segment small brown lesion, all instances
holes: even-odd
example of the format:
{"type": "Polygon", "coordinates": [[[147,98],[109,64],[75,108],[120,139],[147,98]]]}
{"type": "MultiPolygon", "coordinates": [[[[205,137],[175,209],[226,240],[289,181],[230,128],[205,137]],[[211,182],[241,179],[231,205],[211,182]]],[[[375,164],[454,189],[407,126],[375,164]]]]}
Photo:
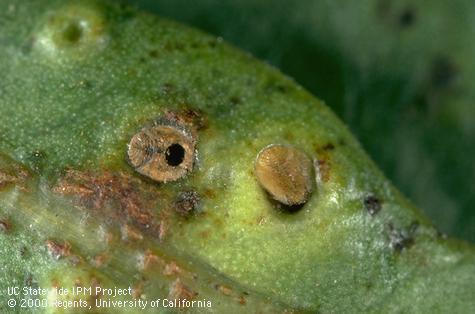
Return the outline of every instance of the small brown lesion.
{"type": "Polygon", "coordinates": [[[46,242],[46,247],[49,254],[53,259],[58,260],[62,258],[67,257],[71,255],[71,245],[68,241],[64,241],[61,243],[55,240],[48,239],[46,242]]]}
{"type": "Polygon", "coordinates": [[[73,170],[67,170],[65,175],[56,183],[52,190],[58,194],[74,197],[79,206],[88,209],[104,218],[105,222],[111,224],[118,224],[120,228],[125,228],[126,235],[135,238],[140,238],[139,233],[146,233],[158,237],[160,232],[160,222],[155,216],[151,209],[155,207],[157,202],[161,196],[157,191],[145,184],[141,184],[140,180],[132,177],[124,173],[114,173],[106,171],[98,174],[73,170]]]}
{"type": "Polygon", "coordinates": [[[105,253],[104,253],[94,256],[94,258],[92,260],[92,265],[97,268],[99,268],[103,266],[109,260],[109,256],[105,253]]]}
{"type": "Polygon", "coordinates": [[[124,224],[121,228],[121,232],[122,240],[140,241],[143,240],[143,235],[139,230],[128,224],[124,224]]]}
{"type": "Polygon", "coordinates": [[[146,249],[141,258],[141,263],[140,268],[143,270],[147,270],[155,266],[162,266],[166,263],[165,262],[164,260],[149,249],[146,249]]]}
{"type": "Polygon", "coordinates": [[[220,284],[216,284],[215,287],[215,289],[219,292],[224,295],[229,296],[233,294],[233,290],[229,287],[225,285],[220,284]]]}
{"type": "Polygon", "coordinates": [[[180,216],[184,217],[188,217],[197,211],[200,203],[200,195],[195,191],[192,190],[188,191],[184,191],[179,194],[175,202],[174,206],[175,212],[177,212],[180,216]]]}
{"type": "Polygon", "coordinates": [[[330,180],[331,166],[329,159],[323,156],[319,157],[321,158],[315,160],[315,168],[317,172],[318,170],[318,175],[320,179],[323,183],[327,182],[330,180]]]}
{"type": "Polygon", "coordinates": [[[26,190],[26,182],[31,176],[30,172],[23,166],[14,161],[9,159],[4,159],[6,158],[0,155],[0,191],[10,186],[17,186],[21,190],[26,190]],[[3,165],[4,164],[7,166],[3,167],[3,165]]]}
{"type": "Polygon", "coordinates": [[[415,236],[420,223],[414,221],[407,229],[403,229],[397,228],[391,223],[388,224],[388,232],[389,244],[392,249],[398,253],[401,253],[402,251],[411,247],[415,244],[415,236]]]}
{"type": "Polygon", "coordinates": [[[195,298],[198,294],[198,293],[192,290],[181,282],[182,281],[178,278],[171,284],[169,292],[168,299],[173,300],[191,300],[195,298]]]}
{"type": "Polygon", "coordinates": [[[7,218],[4,218],[0,219],[0,233],[5,233],[3,234],[9,233],[12,229],[12,225],[10,221],[11,220],[5,219],[7,218]]]}
{"type": "Polygon", "coordinates": [[[381,209],[382,207],[381,200],[373,194],[370,194],[366,196],[363,201],[365,207],[370,215],[373,216],[377,214],[381,209]]]}
{"type": "Polygon", "coordinates": [[[174,261],[170,261],[172,262],[167,263],[163,271],[163,275],[168,276],[181,274],[182,270],[174,261]]]}

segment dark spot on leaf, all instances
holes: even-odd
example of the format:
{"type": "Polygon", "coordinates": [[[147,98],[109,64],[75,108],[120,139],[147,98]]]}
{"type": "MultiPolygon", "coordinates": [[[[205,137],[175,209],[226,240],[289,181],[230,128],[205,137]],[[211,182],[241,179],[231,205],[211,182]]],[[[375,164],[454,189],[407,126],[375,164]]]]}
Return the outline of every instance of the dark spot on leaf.
{"type": "Polygon", "coordinates": [[[402,27],[408,27],[414,24],[416,19],[416,14],[414,9],[410,8],[406,8],[400,13],[399,18],[399,25],[402,27]]]}
{"type": "Polygon", "coordinates": [[[324,147],[323,145],[323,150],[330,151],[330,150],[334,150],[335,148],[334,144],[330,143],[326,144],[324,147]]]}
{"type": "Polygon", "coordinates": [[[26,287],[30,287],[35,288],[33,287],[38,287],[38,284],[35,282],[31,273],[26,273],[23,282],[23,286],[26,287]]]}
{"type": "Polygon", "coordinates": [[[120,19],[121,17],[122,21],[126,21],[134,17],[135,13],[133,9],[129,6],[122,3],[120,5],[120,19]]]}
{"type": "Polygon", "coordinates": [[[240,103],[241,105],[241,99],[237,96],[231,96],[229,100],[231,107],[235,107],[239,105],[240,103]]]}
{"type": "Polygon", "coordinates": [[[20,257],[24,259],[28,257],[29,253],[28,255],[28,250],[26,246],[23,246],[20,250],[20,257]]]}
{"type": "Polygon", "coordinates": [[[184,50],[185,49],[185,45],[182,43],[180,42],[170,41],[165,43],[164,48],[167,51],[172,52],[179,51],[179,52],[184,50]]]}
{"type": "Polygon", "coordinates": [[[437,231],[437,236],[442,239],[444,240],[448,239],[448,235],[438,230],[437,231]]]}
{"type": "Polygon", "coordinates": [[[36,172],[40,172],[43,169],[46,157],[46,155],[43,151],[39,150],[36,150],[32,152],[28,158],[28,160],[32,169],[36,172]]]}
{"type": "Polygon", "coordinates": [[[409,27],[415,24],[417,15],[416,11],[413,7],[407,6],[402,9],[396,7],[391,1],[385,0],[378,0],[376,7],[376,14],[378,18],[382,21],[391,25],[395,25],[400,29],[409,27]]]}
{"type": "Polygon", "coordinates": [[[188,217],[191,214],[197,211],[198,208],[200,203],[200,198],[199,194],[195,191],[186,191],[180,193],[177,198],[174,209],[180,215],[184,217],[188,217]]]}
{"type": "Polygon", "coordinates": [[[432,85],[436,88],[442,88],[449,87],[453,82],[457,75],[457,69],[451,60],[447,57],[438,57],[433,61],[430,72],[430,76],[432,85]]]}
{"type": "Polygon", "coordinates": [[[63,30],[62,34],[64,41],[74,44],[80,40],[83,34],[83,30],[80,24],[76,21],[72,21],[68,24],[67,24],[63,30]]]}
{"type": "Polygon", "coordinates": [[[381,203],[381,201],[375,196],[371,194],[364,198],[364,205],[370,215],[373,216],[378,213],[381,209],[382,208],[381,203]]]}
{"type": "Polygon", "coordinates": [[[163,95],[167,95],[171,93],[175,90],[175,88],[174,84],[170,83],[164,83],[161,87],[161,92],[163,95]]]}
{"type": "Polygon", "coordinates": [[[409,227],[409,230],[408,231],[411,236],[414,236],[419,228],[420,225],[418,221],[414,221],[414,223],[413,221],[409,227]]]}
{"type": "Polygon", "coordinates": [[[404,249],[406,249],[412,246],[415,242],[413,237],[413,233],[411,231],[411,226],[409,231],[408,231],[397,229],[391,224],[388,225],[389,231],[389,237],[390,247],[397,252],[401,252],[404,249]]]}
{"type": "Polygon", "coordinates": [[[211,48],[215,48],[217,46],[218,42],[218,40],[216,39],[212,39],[208,41],[208,46],[211,48]]]}
{"type": "Polygon", "coordinates": [[[158,50],[153,50],[149,51],[149,56],[152,58],[158,58],[159,56],[159,54],[158,50]]]}
{"type": "Polygon", "coordinates": [[[344,138],[340,138],[338,141],[338,144],[341,146],[345,146],[346,144],[346,140],[344,138]]]}

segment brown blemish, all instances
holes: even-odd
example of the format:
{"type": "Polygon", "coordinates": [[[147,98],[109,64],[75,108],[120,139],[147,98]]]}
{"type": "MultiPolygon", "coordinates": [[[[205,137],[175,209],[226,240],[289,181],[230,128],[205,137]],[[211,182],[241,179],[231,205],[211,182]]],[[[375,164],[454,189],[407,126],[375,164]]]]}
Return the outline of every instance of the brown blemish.
{"type": "Polygon", "coordinates": [[[217,195],[216,191],[212,189],[206,188],[203,192],[203,196],[209,199],[214,199],[218,196],[217,195]]]}
{"type": "Polygon", "coordinates": [[[332,142],[328,142],[322,146],[317,144],[315,146],[315,152],[318,157],[314,159],[314,165],[317,176],[320,181],[324,183],[328,182],[330,180],[331,168],[330,154],[336,147],[332,142]]]}
{"type": "Polygon", "coordinates": [[[15,164],[9,169],[0,169],[0,190],[10,185],[14,185],[18,186],[22,190],[26,190],[25,183],[30,176],[29,172],[25,168],[18,165],[19,164],[15,164]]]}
{"type": "Polygon", "coordinates": [[[228,296],[232,295],[232,289],[230,287],[219,284],[216,284],[215,287],[216,290],[224,295],[228,296]]]}
{"type": "Polygon", "coordinates": [[[99,254],[94,257],[92,261],[93,266],[97,268],[101,267],[107,262],[109,258],[106,253],[102,253],[104,254],[99,254]]]}
{"type": "Polygon", "coordinates": [[[132,287],[132,296],[135,300],[136,299],[142,298],[143,294],[144,284],[142,281],[140,281],[132,287]]]}
{"type": "MultiPolygon", "coordinates": [[[[95,277],[92,277],[90,280],[90,285],[92,288],[93,292],[90,297],[91,302],[94,306],[95,308],[95,303],[94,301],[100,298],[100,295],[96,292],[98,291],[97,288],[102,286],[100,280],[95,277]]],[[[85,286],[83,285],[82,285],[83,287],[85,286]]]]}
{"type": "Polygon", "coordinates": [[[370,194],[365,197],[363,202],[365,207],[370,215],[373,216],[377,214],[381,209],[382,208],[381,201],[381,200],[372,194],[370,194]]]}
{"type": "Polygon", "coordinates": [[[139,241],[143,240],[143,236],[141,232],[139,230],[128,224],[126,224],[122,226],[121,229],[122,240],[126,240],[139,241]]]}
{"type": "Polygon", "coordinates": [[[257,221],[257,225],[261,226],[265,224],[266,224],[267,220],[266,216],[264,215],[262,215],[258,217],[256,223],[257,221]]]}
{"type": "Polygon", "coordinates": [[[164,269],[162,274],[166,276],[177,275],[181,273],[181,269],[175,262],[171,261],[171,262],[166,264],[164,269]]]}
{"type": "Polygon", "coordinates": [[[69,256],[71,253],[71,246],[69,242],[64,240],[63,244],[53,240],[47,240],[46,243],[47,250],[51,257],[56,260],[69,256]]]}
{"type": "Polygon", "coordinates": [[[170,123],[174,123],[180,125],[185,125],[191,132],[194,137],[196,137],[196,131],[208,128],[208,121],[206,115],[199,109],[186,108],[179,111],[168,111],[170,110],[165,111],[164,118],[166,120],[170,123]]]}
{"type": "Polygon", "coordinates": [[[63,178],[61,178],[53,188],[54,193],[76,197],[79,205],[91,210],[101,217],[105,217],[106,223],[115,223],[122,227],[125,224],[130,224],[142,231],[158,237],[160,225],[151,210],[155,205],[160,196],[155,190],[148,190],[141,184],[139,179],[135,179],[123,173],[116,173],[106,172],[99,174],[95,174],[73,170],[68,170],[63,178]]]}
{"type": "Polygon", "coordinates": [[[145,270],[149,269],[154,266],[158,265],[162,265],[165,263],[164,262],[158,255],[154,254],[151,250],[147,249],[144,253],[142,257],[142,269],[145,270]]]}
{"type": "Polygon", "coordinates": [[[196,212],[199,206],[200,202],[200,198],[199,194],[195,191],[184,191],[179,194],[175,203],[174,209],[180,216],[184,217],[188,217],[192,214],[196,212]]]}
{"type": "Polygon", "coordinates": [[[328,182],[330,179],[330,168],[331,168],[329,160],[321,158],[321,159],[316,160],[316,167],[318,171],[319,175],[320,178],[322,182],[328,182]]]}
{"type": "Polygon", "coordinates": [[[0,233],[9,233],[11,231],[12,227],[11,222],[7,219],[0,219],[0,233]]]}
{"type": "Polygon", "coordinates": [[[335,145],[332,143],[328,143],[321,148],[326,151],[330,151],[335,149],[335,145]]]}
{"type": "Polygon", "coordinates": [[[245,295],[240,295],[238,299],[239,304],[242,305],[246,305],[247,302],[244,296],[245,295]]]}
{"type": "Polygon", "coordinates": [[[199,233],[200,237],[204,238],[205,239],[209,237],[210,232],[207,230],[203,231],[202,231],[199,233]]]}
{"type": "Polygon", "coordinates": [[[288,206],[299,205],[306,203],[312,191],[313,185],[313,181],[312,164],[309,158],[302,152],[292,147],[281,145],[271,145],[266,147],[259,153],[255,162],[255,173],[260,184],[270,195],[274,199],[283,204],[288,206]]]}
{"type": "Polygon", "coordinates": [[[191,300],[195,298],[198,294],[199,293],[195,292],[188,287],[181,283],[180,279],[176,279],[171,285],[168,297],[168,299],[175,300],[191,300]]]}
{"type": "Polygon", "coordinates": [[[165,237],[167,233],[168,229],[169,219],[168,213],[166,211],[162,211],[160,214],[160,218],[159,233],[158,232],[159,240],[161,240],[162,241],[165,237]]]}

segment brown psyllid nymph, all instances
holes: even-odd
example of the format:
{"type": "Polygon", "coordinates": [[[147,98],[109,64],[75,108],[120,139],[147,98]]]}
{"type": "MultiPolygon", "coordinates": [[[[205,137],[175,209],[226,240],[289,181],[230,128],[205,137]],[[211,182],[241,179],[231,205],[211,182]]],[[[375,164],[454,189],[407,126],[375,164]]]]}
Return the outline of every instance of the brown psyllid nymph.
{"type": "Polygon", "coordinates": [[[274,144],[266,147],[259,152],[255,162],[255,173],[260,184],[273,198],[283,204],[288,206],[301,205],[307,202],[312,191],[313,181],[312,162],[304,153],[292,147],[274,144]]]}
{"type": "Polygon", "coordinates": [[[174,121],[170,122],[165,119],[155,121],[152,125],[143,128],[132,137],[128,145],[128,160],[131,166],[133,166],[137,172],[159,182],[165,182],[174,181],[184,176],[193,169],[195,157],[195,140],[192,134],[183,126],[174,121]]]}

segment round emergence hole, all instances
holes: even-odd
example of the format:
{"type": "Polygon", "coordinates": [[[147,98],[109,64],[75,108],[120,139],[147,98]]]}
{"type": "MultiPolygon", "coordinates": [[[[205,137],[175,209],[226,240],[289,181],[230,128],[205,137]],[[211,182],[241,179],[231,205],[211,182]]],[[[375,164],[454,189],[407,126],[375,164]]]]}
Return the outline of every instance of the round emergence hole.
{"type": "Polygon", "coordinates": [[[171,144],[167,149],[165,154],[166,160],[168,165],[173,166],[177,166],[181,164],[183,162],[185,154],[185,149],[179,144],[171,144]]]}

